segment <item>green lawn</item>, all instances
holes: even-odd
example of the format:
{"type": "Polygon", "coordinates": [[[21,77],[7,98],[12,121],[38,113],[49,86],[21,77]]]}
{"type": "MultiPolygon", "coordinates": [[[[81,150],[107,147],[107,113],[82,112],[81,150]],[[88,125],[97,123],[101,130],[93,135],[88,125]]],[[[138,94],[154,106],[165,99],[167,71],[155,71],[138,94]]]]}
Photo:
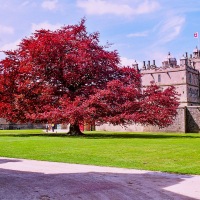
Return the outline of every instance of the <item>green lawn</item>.
{"type": "Polygon", "coordinates": [[[44,133],[40,130],[22,130],[6,131],[2,130],[0,133],[0,156],[4,157],[21,158],[40,160],[44,160],[60,162],[75,163],[109,166],[160,171],[187,174],[200,174],[200,134],[181,134],[159,133],[125,133],[103,132],[86,132],[86,137],[70,137],[63,134],[48,134],[44,133]]]}

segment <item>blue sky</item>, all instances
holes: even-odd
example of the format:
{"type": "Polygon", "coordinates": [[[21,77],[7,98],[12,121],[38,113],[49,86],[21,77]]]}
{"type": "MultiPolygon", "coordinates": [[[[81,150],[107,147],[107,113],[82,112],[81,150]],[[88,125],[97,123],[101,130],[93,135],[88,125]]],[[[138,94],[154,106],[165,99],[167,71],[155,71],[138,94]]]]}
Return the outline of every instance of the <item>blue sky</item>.
{"type": "MultiPolygon", "coordinates": [[[[81,18],[85,17],[88,32],[100,32],[100,43],[105,45],[107,41],[113,44],[110,50],[117,49],[123,64],[131,64],[135,60],[142,65],[142,60],[149,61],[156,60],[156,64],[160,67],[162,59],[163,61],[170,50],[172,55],[178,59],[186,52],[191,53],[198,44],[198,40],[193,36],[195,32],[200,32],[200,0],[0,0],[0,50],[6,50],[15,49],[22,38],[29,36],[36,30],[43,28],[54,30],[59,28],[64,25],[80,23],[81,18]]],[[[0,53],[0,59],[4,58],[3,53],[0,53]]]]}

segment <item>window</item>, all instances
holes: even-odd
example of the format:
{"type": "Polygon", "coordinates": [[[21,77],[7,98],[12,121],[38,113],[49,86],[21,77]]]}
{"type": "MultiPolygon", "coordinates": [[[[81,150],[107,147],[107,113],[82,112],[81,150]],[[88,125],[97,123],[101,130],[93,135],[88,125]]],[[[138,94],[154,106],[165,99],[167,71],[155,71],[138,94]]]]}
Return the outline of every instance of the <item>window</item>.
{"type": "Polygon", "coordinates": [[[158,74],[158,82],[161,82],[161,76],[162,75],[158,74]]]}
{"type": "Polygon", "coordinates": [[[192,83],[192,76],[190,72],[189,77],[189,83],[192,83]]]}

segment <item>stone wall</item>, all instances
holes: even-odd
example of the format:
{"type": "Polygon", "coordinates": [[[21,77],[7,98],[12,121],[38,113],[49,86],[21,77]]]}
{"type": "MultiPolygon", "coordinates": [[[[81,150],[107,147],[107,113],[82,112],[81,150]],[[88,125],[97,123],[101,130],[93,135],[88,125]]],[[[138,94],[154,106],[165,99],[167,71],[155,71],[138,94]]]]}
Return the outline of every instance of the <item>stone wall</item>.
{"type": "Polygon", "coordinates": [[[198,133],[200,130],[200,106],[188,106],[186,110],[186,132],[189,133],[198,133]]]}
{"type": "Polygon", "coordinates": [[[179,107],[177,111],[178,113],[175,120],[173,124],[165,128],[161,128],[154,126],[144,126],[137,124],[130,125],[125,127],[120,126],[116,126],[109,124],[105,124],[98,126],[96,126],[96,130],[99,131],[112,131],[129,132],[170,132],[185,133],[186,131],[186,111],[185,107],[179,107]]]}
{"type": "Polygon", "coordinates": [[[102,124],[104,125],[102,125],[97,126],[96,124],[95,130],[98,131],[107,131],[122,132],[143,132],[144,127],[140,125],[136,124],[124,126],[117,125],[107,124],[102,124]]]}
{"type": "Polygon", "coordinates": [[[27,124],[20,123],[14,124],[16,123],[11,123],[2,118],[0,118],[0,130],[9,130],[24,129],[45,129],[45,124],[39,124],[25,123],[27,124]]]}
{"type": "Polygon", "coordinates": [[[109,131],[134,132],[167,132],[186,133],[199,133],[200,131],[200,106],[189,106],[185,107],[179,107],[177,111],[178,113],[175,120],[172,125],[169,126],[161,129],[155,126],[143,126],[135,124],[127,126],[127,127],[118,126],[114,126],[109,124],[104,124],[100,126],[96,126],[96,130],[101,131],[109,131]]]}
{"type": "Polygon", "coordinates": [[[9,123],[11,124],[0,124],[0,130],[11,130],[26,129],[45,129],[45,124],[15,124],[9,123]]]}
{"type": "Polygon", "coordinates": [[[186,131],[186,111],[185,107],[179,107],[177,111],[178,113],[175,120],[174,120],[173,124],[169,126],[164,128],[160,128],[155,126],[145,126],[144,128],[144,132],[170,132],[185,133],[186,131]]]}

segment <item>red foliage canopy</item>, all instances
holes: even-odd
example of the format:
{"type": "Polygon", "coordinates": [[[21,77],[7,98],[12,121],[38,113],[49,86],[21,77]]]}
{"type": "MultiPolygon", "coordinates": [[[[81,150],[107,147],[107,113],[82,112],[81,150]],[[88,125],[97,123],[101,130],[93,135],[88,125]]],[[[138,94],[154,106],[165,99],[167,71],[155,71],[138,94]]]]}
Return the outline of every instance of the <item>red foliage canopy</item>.
{"type": "Polygon", "coordinates": [[[37,31],[31,36],[22,40],[17,51],[5,51],[6,57],[0,63],[0,116],[14,122],[40,122],[69,123],[73,125],[77,124],[85,120],[89,122],[94,120],[102,123],[107,122],[115,124],[125,124],[134,122],[157,125],[161,127],[169,125],[173,120],[176,114],[176,110],[178,106],[177,95],[174,88],[169,88],[163,91],[158,86],[154,85],[150,86],[147,89],[141,90],[141,77],[138,71],[129,67],[120,67],[119,63],[120,61],[117,51],[110,51],[106,50],[109,45],[105,46],[99,45],[99,33],[87,34],[84,19],[79,24],[66,26],[56,31],[44,30],[37,31]]]}

